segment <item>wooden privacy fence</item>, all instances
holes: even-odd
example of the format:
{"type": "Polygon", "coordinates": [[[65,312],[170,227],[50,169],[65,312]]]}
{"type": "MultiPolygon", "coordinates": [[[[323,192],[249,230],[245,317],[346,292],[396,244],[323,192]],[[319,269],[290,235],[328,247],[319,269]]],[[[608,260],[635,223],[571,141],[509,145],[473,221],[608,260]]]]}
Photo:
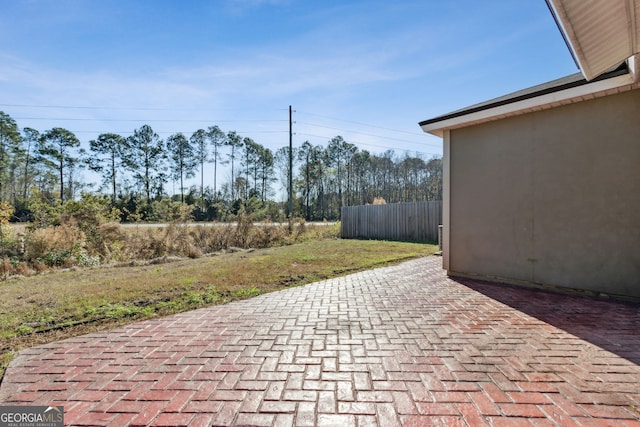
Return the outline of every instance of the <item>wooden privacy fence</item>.
{"type": "Polygon", "coordinates": [[[354,206],[342,207],[341,214],[341,238],[354,238],[377,239],[405,241],[432,242],[438,242],[438,227],[442,222],[442,201],[425,202],[354,206]]]}

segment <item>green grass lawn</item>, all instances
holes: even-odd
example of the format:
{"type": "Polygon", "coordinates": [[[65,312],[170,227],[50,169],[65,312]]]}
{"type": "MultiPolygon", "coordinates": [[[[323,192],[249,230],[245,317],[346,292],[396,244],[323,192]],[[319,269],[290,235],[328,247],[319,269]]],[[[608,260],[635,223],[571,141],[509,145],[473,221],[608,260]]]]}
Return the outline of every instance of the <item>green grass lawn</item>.
{"type": "Polygon", "coordinates": [[[224,303],[282,289],[432,254],[438,250],[436,246],[423,244],[379,241],[326,239],[308,241],[292,245],[193,259],[187,259],[164,264],[127,267],[105,267],[59,272],[0,282],[0,378],[14,353],[23,348],[108,328],[141,319],[166,315],[211,305],[224,303]]]}

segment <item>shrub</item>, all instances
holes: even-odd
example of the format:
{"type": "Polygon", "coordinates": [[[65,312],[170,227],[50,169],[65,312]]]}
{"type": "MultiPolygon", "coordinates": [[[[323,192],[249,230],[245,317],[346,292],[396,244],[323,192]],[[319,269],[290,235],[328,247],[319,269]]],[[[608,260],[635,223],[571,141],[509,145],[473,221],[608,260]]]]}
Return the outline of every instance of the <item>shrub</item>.
{"type": "Polygon", "coordinates": [[[373,200],[373,204],[376,205],[381,205],[386,204],[386,200],[384,198],[380,197],[375,197],[373,200]]]}
{"type": "Polygon", "coordinates": [[[87,253],[87,251],[82,248],[78,248],[73,254],[77,265],[85,267],[94,267],[100,265],[100,258],[97,256],[92,256],[87,253]]]}
{"type": "Polygon", "coordinates": [[[126,240],[127,236],[118,223],[113,222],[109,222],[100,225],[97,230],[101,238],[99,244],[96,241],[93,249],[103,260],[122,261],[126,260],[123,251],[123,245],[126,240]]]}
{"type": "MultiPolygon", "coordinates": [[[[109,262],[147,261],[162,258],[182,257],[197,258],[205,254],[236,247],[247,248],[263,248],[294,243],[311,239],[339,237],[339,225],[317,227],[307,224],[301,219],[292,220],[288,226],[276,225],[270,222],[255,224],[253,215],[241,211],[235,224],[199,225],[194,226],[186,224],[190,217],[190,210],[184,205],[178,211],[178,220],[166,226],[142,226],[131,228],[122,228],[118,223],[106,221],[111,218],[104,199],[94,196],[80,202],[72,202],[60,210],[61,225],[31,230],[19,239],[24,251],[16,241],[11,245],[5,243],[4,259],[0,259],[0,275],[6,279],[7,275],[37,273],[53,268],[77,266],[90,267],[109,262]],[[88,226],[87,221],[94,223],[88,226]]],[[[7,238],[16,239],[13,234],[7,238]]]]}
{"type": "Polygon", "coordinates": [[[45,254],[46,255],[42,258],[42,262],[46,265],[50,267],[61,267],[68,263],[67,262],[71,255],[70,249],[65,251],[51,251],[45,254]]]}
{"type": "Polygon", "coordinates": [[[40,259],[44,260],[48,259],[48,262],[44,262],[46,265],[59,264],[60,259],[64,258],[66,252],[68,258],[73,252],[74,247],[83,247],[85,240],[85,235],[79,228],[67,224],[61,226],[38,229],[30,233],[25,240],[25,253],[24,258],[29,261],[34,261],[40,259]]]}
{"type": "Polygon", "coordinates": [[[284,243],[287,238],[287,228],[282,226],[275,226],[270,223],[264,223],[254,227],[248,243],[248,247],[259,248],[265,248],[284,243]]]}
{"type": "Polygon", "coordinates": [[[164,242],[167,253],[169,255],[187,256],[193,258],[201,256],[202,252],[195,245],[192,237],[189,232],[187,225],[180,225],[175,223],[171,223],[164,229],[164,242]]]}
{"type": "Polygon", "coordinates": [[[145,228],[143,229],[136,229],[134,233],[128,235],[126,242],[123,245],[123,250],[126,259],[133,260],[138,259],[147,260],[167,255],[167,249],[162,229],[160,228],[145,228]]]}
{"type": "Polygon", "coordinates": [[[235,229],[232,225],[208,226],[203,226],[199,225],[194,227],[190,227],[189,230],[194,245],[198,247],[202,252],[207,253],[218,251],[233,246],[235,229]]]}
{"type": "Polygon", "coordinates": [[[59,220],[60,212],[60,206],[57,202],[51,203],[42,195],[34,189],[35,192],[29,203],[29,210],[31,211],[32,221],[31,225],[29,227],[30,230],[52,227],[60,224],[59,220]]]}
{"type": "Polygon", "coordinates": [[[107,196],[88,194],[83,194],[80,201],[70,201],[61,207],[60,223],[77,227],[84,232],[85,236],[84,246],[91,255],[99,255],[103,257],[107,257],[108,247],[106,249],[102,227],[102,224],[116,221],[122,213],[117,209],[112,208],[110,200],[107,196]]]}
{"type": "MultiPolygon", "coordinates": [[[[3,228],[8,225],[10,220],[12,217],[14,212],[14,208],[6,203],[1,201],[0,206],[0,225],[3,228]]],[[[4,233],[4,231],[0,230],[1,231],[4,233]]]]}
{"type": "Polygon", "coordinates": [[[149,216],[147,218],[148,220],[162,222],[185,222],[191,220],[193,217],[193,206],[188,205],[168,199],[160,199],[162,200],[152,202],[149,216]]]}
{"type": "Polygon", "coordinates": [[[248,247],[247,244],[249,240],[249,236],[253,228],[254,217],[249,213],[242,212],[238,214],[237,223],[234,239],[235,241],[233,246],[237,246],[245,248],[248,247]]]}

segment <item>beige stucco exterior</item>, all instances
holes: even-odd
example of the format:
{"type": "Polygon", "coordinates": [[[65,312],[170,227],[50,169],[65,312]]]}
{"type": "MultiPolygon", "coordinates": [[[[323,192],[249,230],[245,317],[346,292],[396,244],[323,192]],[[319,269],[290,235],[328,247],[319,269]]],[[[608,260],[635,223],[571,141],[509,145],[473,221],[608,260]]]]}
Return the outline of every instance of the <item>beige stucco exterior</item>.
{"type": "Polygon", "coordinates": [[[445,198],[445,268],[453,275],[465,275],[501,281],[537,285],[548,285],[640,299],[640,89],[445,131],[445,198]]]}

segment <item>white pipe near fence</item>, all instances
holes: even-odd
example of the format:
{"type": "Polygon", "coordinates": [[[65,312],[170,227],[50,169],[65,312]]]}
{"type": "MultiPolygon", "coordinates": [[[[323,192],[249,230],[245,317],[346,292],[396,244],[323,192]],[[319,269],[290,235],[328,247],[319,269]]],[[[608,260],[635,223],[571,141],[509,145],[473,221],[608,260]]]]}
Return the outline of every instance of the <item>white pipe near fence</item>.
{"type": "Polygon", "coordinates": [[[354,206],[342,207],[341,214],[341,238],[356,238],[424,242],[438,242],[438,227],[442,222],[442,201],[429,201],[427,202],[405,203],[354,206]]]}

